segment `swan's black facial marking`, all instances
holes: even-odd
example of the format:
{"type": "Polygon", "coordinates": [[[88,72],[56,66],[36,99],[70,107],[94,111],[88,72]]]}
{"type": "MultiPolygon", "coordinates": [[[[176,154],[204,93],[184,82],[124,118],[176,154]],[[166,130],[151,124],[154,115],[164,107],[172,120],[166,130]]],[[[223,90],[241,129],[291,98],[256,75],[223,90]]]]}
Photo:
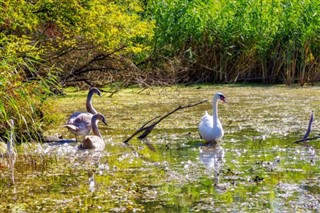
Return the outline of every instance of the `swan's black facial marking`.
{"type": "Polygon", "coordinates": [[[221,94],[219,94],[220,100],[223,102],[227,103],[225,96],[221,94]]]}

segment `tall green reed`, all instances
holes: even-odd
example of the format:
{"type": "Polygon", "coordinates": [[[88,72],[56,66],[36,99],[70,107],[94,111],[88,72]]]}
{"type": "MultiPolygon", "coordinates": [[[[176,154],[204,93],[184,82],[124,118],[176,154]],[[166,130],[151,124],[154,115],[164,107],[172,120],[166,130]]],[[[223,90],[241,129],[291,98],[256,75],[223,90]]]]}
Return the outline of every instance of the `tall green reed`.
{"type": "Polygon", "coordinates": [[[319,50],[320,2],[313,0],[302,1],[292,0],[261,0],[257,1],[241,0],[237,1],[229,0],[215,0],[199,1],[172,0],[162,1],[154,0],[149,3],[155,20],[157,21],[155,51],[159,55],[179,57],[179,67],[187,67],[187,79],[199,79],[216,82],[232,82],[238,80],[250,80],[264,82],[283,82],[287,84],[298,83],[302,84],[310,82],[320,80],[318,75],[320,55],[319,50]]]}

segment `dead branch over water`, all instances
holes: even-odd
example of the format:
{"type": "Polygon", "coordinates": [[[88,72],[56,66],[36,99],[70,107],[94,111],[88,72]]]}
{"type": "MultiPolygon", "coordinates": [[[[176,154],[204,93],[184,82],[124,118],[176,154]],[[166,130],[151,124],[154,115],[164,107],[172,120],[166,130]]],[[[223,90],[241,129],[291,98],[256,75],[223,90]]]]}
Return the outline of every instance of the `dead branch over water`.
{"type": "Polygon", "coordinates": [[[294,142],[294,143],[307,142],[305,141],[315,140],[320,138],[320,136],[312,137],[313,138],[308,138],[309,135],[312,129],[312,124],[314,120],[314,113],[312,110],[310,117],[309,122],[306,133],[305,134],[302,139],[294,142]]]}
{"type": "Polygon", "coordinates": [[[196,103],[190,104],[185,106],[181,106],[181,105],[176,108],[168,113],[160,117],[161,116],[156,116],[156,117],[148,121],[144,124],[135,132],[129,137],[124,141],[124,143],[128,143],[132,138],[141,132],[144,132],[137,138],[142,139],[143,139],[147,137],[155,127],[156,125],[169,116],[174,113],[180,110],[196,106],[206,102],[208,102],[207,98],[206,100],[203,100],[196,103]],[[157,119],[159,120],[156,120],[157,119]],[[155,120],[157,121],[154,121],[155,120]],[[152,122],[153,121],[155,122],[152,122]],[[148,125],[149,124],[151,125],[148,125]]]}

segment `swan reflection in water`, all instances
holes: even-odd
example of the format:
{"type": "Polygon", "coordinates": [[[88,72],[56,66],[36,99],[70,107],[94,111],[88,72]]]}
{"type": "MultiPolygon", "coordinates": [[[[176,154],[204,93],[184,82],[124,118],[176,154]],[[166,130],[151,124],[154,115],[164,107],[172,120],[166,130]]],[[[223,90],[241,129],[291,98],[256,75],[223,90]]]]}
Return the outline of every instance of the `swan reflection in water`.
{"type": "Polygon", "coordinates": [[[14,172],[15,164],[17,157],[16,149],[14,143],[15,145],[15,140],[14,123],[13,119],[10,119],[8,122],[8,128],[7,142],[6,144],[0,141],[0,170],[2,170],[2,168],[8,168],[11,174],[12,185],[13,184],[15,184],[14,172]]]}
{"type": "Polygon", "coordinates": [[[205,166],[210,176],[213,172],[214,186],[215,186],[217,190],[221,190],[223,188],[221,184],[219,184],[219,175],[220,171],[224,164],[225,160],[225,153],[224,148],[219,145],[214,145],[216,146],[201,146],[200,148],[199,159],[201,163],[205,166]]]}

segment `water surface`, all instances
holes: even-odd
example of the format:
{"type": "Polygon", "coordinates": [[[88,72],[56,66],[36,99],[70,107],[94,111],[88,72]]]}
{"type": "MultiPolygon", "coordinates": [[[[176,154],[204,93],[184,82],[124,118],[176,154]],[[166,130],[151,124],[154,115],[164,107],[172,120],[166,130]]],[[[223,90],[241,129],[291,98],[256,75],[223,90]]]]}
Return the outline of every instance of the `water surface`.
{"type": "MultiPolygon", "coordinates": [[[[107,145],[103,152],[78,150],[76,143],[59,144],[55,143],[26,145],[18,147],[18,157],[13,171],[9,168],[5,156],[1,160],[1,196],[0,207],[2,211],[14,212],[184,212],[317,212],[320,208],[319,140],[314,140],[305,144],[297,144],[293,141],[300,140],[306,131],[311,111],[315,111],[315,119],[310,137],[317,136],[319,132],[319,123],[317,117],[320,101],[320,87],[297,88],[278,86],[269,87],[247,86],[209,86],[202,85],[190,87],[173,87],[141,89],[133,88],[122,90],[109,98],[106,88],[101,98],[94,96],[93,102],[96,109],[107,117],[109,126],[99,125],[107,145]],[[227,96],[228,104],[219,104],[219,116],[225,131],[225,135],[219,146],[212,147],[204,146],[197,132],[197,124],[205,110],[212,111],[211,103],[205,103],[195,107],[179,111],[162,121],[143,142],[134,137],[127,145],[122,142],[144,123],[156,116],[163,115],[179,106],[198,102],[204,99],[211,99],[215,91],[221,91],[227,96]]],[[[74,137],[61,126],[73,111],[85,111],[86,92],[76,92],[71,89],[67,96],[54,101],[57,106],[57,115],[62,115],[61,123],[49,130],[48,135],[61,134],[65,139],[74,137]]]]}

